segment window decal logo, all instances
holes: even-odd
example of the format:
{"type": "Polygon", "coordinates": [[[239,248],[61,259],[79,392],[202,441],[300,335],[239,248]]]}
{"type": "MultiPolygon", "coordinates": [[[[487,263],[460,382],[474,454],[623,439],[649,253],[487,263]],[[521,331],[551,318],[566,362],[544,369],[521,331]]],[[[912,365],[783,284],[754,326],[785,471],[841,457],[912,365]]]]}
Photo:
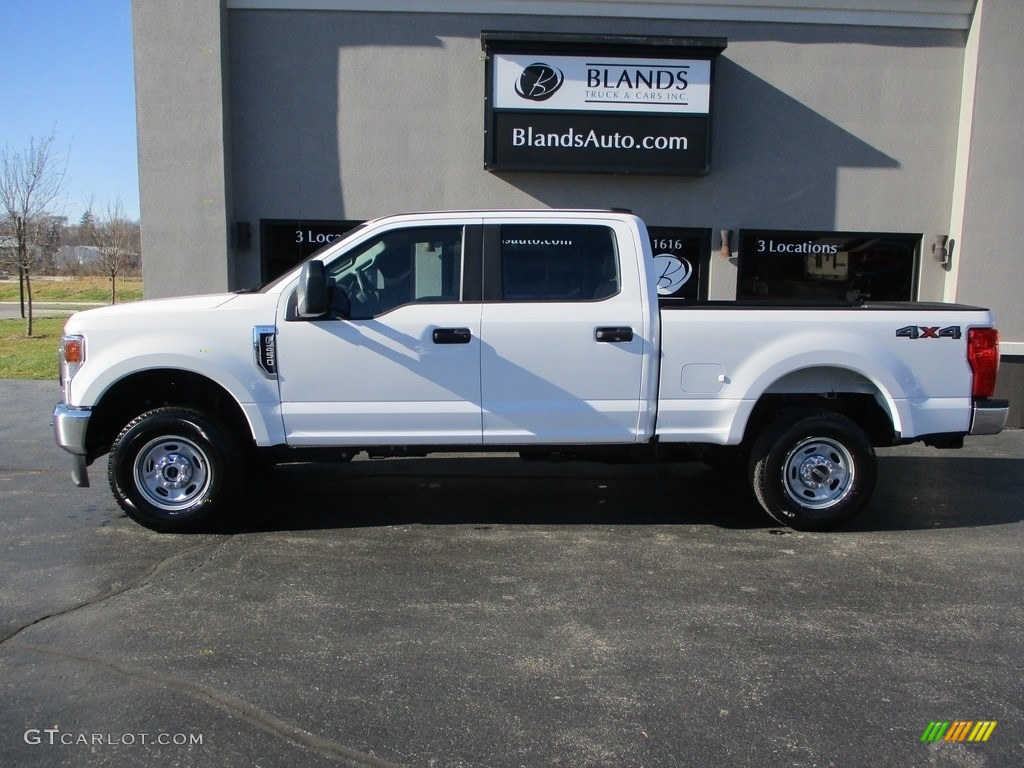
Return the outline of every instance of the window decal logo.
{"type": "Polygon", "coordinates": [[[689,261],[684,258],[675,256],[669,253],[663,253],[655,256],[653,260],[654,264],[654,273],[657,277],[657,293],[663,296],[672,295],[688,282],[693,272],[692,266],[689,261]]]}
{"type": "Polygon", "coordinates": [[[515,86],[515,91],[520,97],[532,101],[544,101],[550,98],[561,87],[564,77],[561,71],[545,63],[537,62],[524,68],[515,86]]]}

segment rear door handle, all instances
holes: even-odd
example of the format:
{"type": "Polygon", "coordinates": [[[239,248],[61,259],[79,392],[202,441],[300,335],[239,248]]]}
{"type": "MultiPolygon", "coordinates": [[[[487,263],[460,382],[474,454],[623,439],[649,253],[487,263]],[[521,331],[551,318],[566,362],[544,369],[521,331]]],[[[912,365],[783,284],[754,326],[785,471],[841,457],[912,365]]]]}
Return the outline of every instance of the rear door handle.
{"type": "Polygon", "coordinates": [[[600,327],[595,330],[595,337],[597,342],[614,343],[625,343],[633,341],[634,333],[632,327],[600,327]]]}
{"type": "Polygon", "coordinates": [[[466,344],[470,343],[472,336],[470,328],[437,328],[433,330],[432,337],[433,343],[438,344],[466,344]]]}

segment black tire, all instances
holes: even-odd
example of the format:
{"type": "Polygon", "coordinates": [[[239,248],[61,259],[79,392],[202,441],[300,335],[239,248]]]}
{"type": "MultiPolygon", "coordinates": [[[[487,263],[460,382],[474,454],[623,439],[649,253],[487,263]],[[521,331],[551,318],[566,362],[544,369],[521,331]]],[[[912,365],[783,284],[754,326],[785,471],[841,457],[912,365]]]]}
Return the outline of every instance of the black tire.
{"type": "Polygon", "coordinates": [[[877,476],[877,462],[872,444],[862,429],[847,417],[833,412],[800,411],[779,419],[767,427],[754,444],[749,467],[752,488],[761,506],[775,520],[794,529],[806,531],[823,531],[838,527],[859,512],[868,501],[874,489],[877,476]]]}
{"type": "Polygon", "coordinates": [[[242,453],[237,442],[218,421],[194,409],[174,407],[163,407],[142,414],[128,423],[114,441],[108,463],[108,479],[115,498],[123,510],[138,523],[155,531],[173,533],[196,531],[229,511],[233,506],[242,474],[238,461],[242,453]]]}

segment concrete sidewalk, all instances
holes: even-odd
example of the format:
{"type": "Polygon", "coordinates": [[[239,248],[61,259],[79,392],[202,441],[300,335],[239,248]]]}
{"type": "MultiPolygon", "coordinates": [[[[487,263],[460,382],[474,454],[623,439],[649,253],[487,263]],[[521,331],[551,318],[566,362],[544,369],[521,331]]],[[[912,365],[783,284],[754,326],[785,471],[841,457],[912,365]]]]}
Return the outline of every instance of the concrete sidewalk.
{"type": "MultiPolygon", "coordinates": [[[[32,301],[33,317],[41,317],[69,315],[73,312],[108,305],[108,302],[48,302],[32,301]]],[[[0,301],[0,319],[21,318],[21,304],[17,301],[0,301]]]]}

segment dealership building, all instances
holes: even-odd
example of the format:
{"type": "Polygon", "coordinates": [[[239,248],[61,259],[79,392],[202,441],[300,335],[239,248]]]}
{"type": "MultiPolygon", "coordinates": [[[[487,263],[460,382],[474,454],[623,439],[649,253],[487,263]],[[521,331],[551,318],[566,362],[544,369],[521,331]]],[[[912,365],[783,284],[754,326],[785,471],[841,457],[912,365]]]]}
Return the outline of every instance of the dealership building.
{"type": "Polygon", "coordinates": [[[993,308],[1002,337],[1001,396],[1012,400],[1011,425],[1021,427],[1024,396],[1024,308],[1018,276],[1024,266],[1014,227],[1024,220],[1024,104],[1019,52],[1024,33],[1024,2],[1013,0],[430,0],[133,0],[144,276],[148,297],[240,289],[269,280],[362,221],[397,211],[483,208],[623,208],[646,220],[655,252],[677,255],[690,270],[674,300],[697,302],[731,300],[848,302],[863,299],[961,302],[993,308]]]}

